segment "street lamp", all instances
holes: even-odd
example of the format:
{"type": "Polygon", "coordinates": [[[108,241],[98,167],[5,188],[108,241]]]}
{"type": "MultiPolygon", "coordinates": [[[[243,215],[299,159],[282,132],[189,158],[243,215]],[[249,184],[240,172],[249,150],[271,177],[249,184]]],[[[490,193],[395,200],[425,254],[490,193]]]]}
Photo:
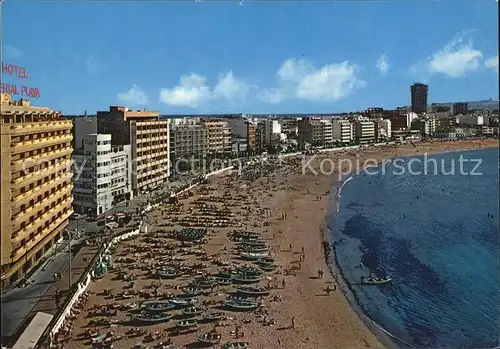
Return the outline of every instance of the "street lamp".
{"type": "Polygon", "coordinates": [[[67,230],[66,233],[67,233],[68,241],[68,254],[69,264],[68,281],[69,279],[68,285],[68,289],[71,290],[72,284],[72,263],[71,248],[71,244],[73,237],[73,232],[69,230],[67,230]]]}

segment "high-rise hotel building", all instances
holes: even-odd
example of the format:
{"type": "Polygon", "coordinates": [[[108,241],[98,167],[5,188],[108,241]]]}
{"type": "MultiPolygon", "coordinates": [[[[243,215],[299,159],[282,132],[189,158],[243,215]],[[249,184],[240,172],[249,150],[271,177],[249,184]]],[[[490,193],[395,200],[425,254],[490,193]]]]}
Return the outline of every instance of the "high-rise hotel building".
{"type": "Polygon", "coordinates": [[[111,134],[111,145],[118,146],[130,145],[132,189],[134,196],[141,194],[161,185],[163,183],[167,181],[170,173],[170,149],[169,120],[161,119],[159,112],[140,110],[134,111],[124,107],[118,106],[111,106],[109,111],[101,111],[97,112],[97,130],[99,134],[111,134]]]}
{"type": "Polygon", "coordinates": [[[72,162],[71,158],[72,148],[72,121],[61,119],[60,114],[44,107],[32,107],[28,101],[23,100],[12,102],[9,94],[2,94],[0,107],[1,127],[1,283],[3,287],[13,283],[20,278],[33,266],[40,262],[43,255],[61,238],[69,223],[69,218],[72,213],[72,162]]]}

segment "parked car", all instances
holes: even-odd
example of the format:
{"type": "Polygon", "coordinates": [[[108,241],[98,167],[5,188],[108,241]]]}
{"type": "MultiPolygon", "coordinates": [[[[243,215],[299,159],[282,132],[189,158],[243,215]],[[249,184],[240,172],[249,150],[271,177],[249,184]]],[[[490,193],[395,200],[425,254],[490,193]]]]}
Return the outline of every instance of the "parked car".
{"type": "Polygon", "coordinates": [[[70,217],[71,220],[77,220],[81,219],[85,217],[85,215],[76,213],[73,213],[70,217]]]}

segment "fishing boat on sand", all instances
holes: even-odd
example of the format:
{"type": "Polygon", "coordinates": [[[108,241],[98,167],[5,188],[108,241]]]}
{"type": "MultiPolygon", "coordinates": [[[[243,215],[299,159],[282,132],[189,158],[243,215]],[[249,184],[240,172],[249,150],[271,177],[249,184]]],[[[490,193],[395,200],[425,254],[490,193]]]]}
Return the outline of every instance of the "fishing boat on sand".
{"type": "Polygon", "coordinates": [[[195,319],[189,319],[185,320],[182,320],[177,322],[176,325],[177,328],[186,328],[195,327],[198,325],[198,321],[195,319]]]}
{"type": "Polygon", "coordinates": [[[182,289],[183,293],[183,296],[187,297],[191,296],[197,296],[202,294],[203,293],[203,289],[199,288],[190,287],[186,287],[182,289]]]}
{"type": "Polygon", "coordinates": [[[260,252],[242,252],[239,254],[241,259],[255,261],[264,258],[269,257],[268,253],[260,252]]]}
{"type": "Polygon", "coordinates": [[[231,342],[223,345],[222,349],[248,349],[249,347],[249,343],[247,342],[231,342]]]}
{"type": "Polygon", "coordinates": [[[218,280],[218,284],[223,286],[230,285],[234,282],[233,281],[231,278],[219,278],[218,280]]]}
{"type": "Polygon", "coordinates": [[[361,284],[368,285],[377,285],[384,284],[388,283],[392,281],[392,277],[388,276],[380,277],[370,277],[366,278],[362,276],[361,279],[361,284]]]}
{"type": "Polygon", "coordinates": [[[248,246],[244,246],[246,247],[241,247],[237,248],[242,252],[255,253],[266,253],[268,252],[268,248],[265,246],[254,246],[252,247],[248,246]]]}
{"type": "Polygon", "coordinates": [[[172,314],[166,314],[162,313],[158,314],[154,314],[145,312],[136,315],[132,315],[131,318],[134,321],[136,321],[144,323],[156,323],[165,322],[171,319],[174,315],[172,314]]]}
{"type": "Polygon", "coordinates": [[[237,244],[239,246],[253,246],[257,247],[266,246],[266,242],[262,240],[248,240],[246,241],[242,241],[237,244]]]}
{"type": "Polygon", "coordinates": [[[190,307],[182,310],[182,314],[185,316],[191,316],[189,317],[200,315],[204,310],[200,307],[190,307]]]}
{"type": "Polygon", "coordinates": [[[263,258],[256,261],[255,263],[258,265],[260,265],[273,264],[275,260],[273,259],[275,258],[268,257],[267,258],[263,258]]]}
{"type": "Polygon", "coordinates": [[[259,268],[264,271],[266,272],[270,272],[276,270],[277,268],[278,267],[274,264],[261,264],[263,265],[259,265],[259,268]]]}
{"type": "Polygon", "coordinates": [[[171,268],[163,268],[165,269],[160,269],[156,271],[157,276],[161,277],[162,278],[174,278],[178,276],[179,276],[179,272],[177,269],[171,268]]]}
{"type": "Polygon", "coordinates": [[[202,318],[206,321],[215,321],[223,319],[226,316],[225,313],[221,312],[209,312],[204,314],[203,313],[202,318]]]}
{"type": "Polygon", "coordinates": [[[192,306],[198,303],[198,299],[194,298],[174,298],[168,301],[178,307],[192,306]]]}
{"type": "Polygon", "coordinates": [[[233,282],[238,283],[244,283],[248,284],[251,283],[255,283],[259,282],[261,277],[259,276],[250,275],[244,274],[234,274],[236,275],[232,275],[231,279],[232,277],[233,282]]]}
{"type": "Polygon", "coordinates": [[[204,278],[199,278],[194,280],[190,285],[189,287],[205,289],[214,287],[218,284],[218,279],[214,277],[202,277],[204,278]]]}
{"type": "Polygon", "coordinates": [[[205,333],[198,337],[198,341],[202,343],[213,345],[219,344],[221,340],[221,336],[222,337],[220,333],[215,331],[210,331],[212,332],[205,333]]]}
{"type": "Polygon", "coordinates": [[[266,289],[262,288],[255,287],[249,286],[246,286],[242,287],[237,287],[236,290],[239,293],[245,295],[258,297],[261,296],[266,296],[270,294],[270,291],[266,289]]]}
{"type": "Polygon", "coordinates": [[[260,304],[262,303],[243,299],[236,299],[232,298],[234,299],[229,299],[225,301],[224,300],[224,305],[229,308],[235,310],[253,310],[258,308],[262,305],[260,304]]]}
{"type": "Polygon", "coordinates": [[[177,305],[171,303],[168,301],[146,301],[142,303],[141,309],[142,309],[148,312],[162,312],[170,310],[175,308],[176,306],[177,305]]]}

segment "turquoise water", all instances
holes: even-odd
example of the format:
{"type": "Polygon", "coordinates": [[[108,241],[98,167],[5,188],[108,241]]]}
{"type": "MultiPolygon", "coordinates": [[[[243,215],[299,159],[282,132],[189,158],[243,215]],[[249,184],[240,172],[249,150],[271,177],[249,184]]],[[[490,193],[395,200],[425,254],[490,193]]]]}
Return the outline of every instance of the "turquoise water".
{"type": "MultiPolygon", "coordinates": [[[[447,153],[431,157],[438,163],[438,171],[434,172],[433,163],[427,163],[427,174],[401,173],[412,158],[407,158],[398,163],[387,163],[377,166],[380,173],[383,166],[386,174],[370,175],[365,173],[349,178],[342,186],[337,214],[328,222],[334,232],[336,257],[340,268],[358,303],[369,317],[388,332],[410,346],[425,348],[490,348],[499,346],[500,322],[499,201],[499,154],[497,148],[458,153],[447,153]],[[359,282],[361,276],[367,276],[370,270],[395,277],[391,283],[379,286],[362,286],[359,282]],[[466,159],[480,159],[481,163],[475,171],[482,175],[470,175],[477,162],[464,162],[460,171],[459,158],[466,159]],[[455,167],[455,174],[447,174],[453,163],[455,167]]],[[[413,162],[411,166],[413,173],[425,171],[424,165],[413,162]]]]}

